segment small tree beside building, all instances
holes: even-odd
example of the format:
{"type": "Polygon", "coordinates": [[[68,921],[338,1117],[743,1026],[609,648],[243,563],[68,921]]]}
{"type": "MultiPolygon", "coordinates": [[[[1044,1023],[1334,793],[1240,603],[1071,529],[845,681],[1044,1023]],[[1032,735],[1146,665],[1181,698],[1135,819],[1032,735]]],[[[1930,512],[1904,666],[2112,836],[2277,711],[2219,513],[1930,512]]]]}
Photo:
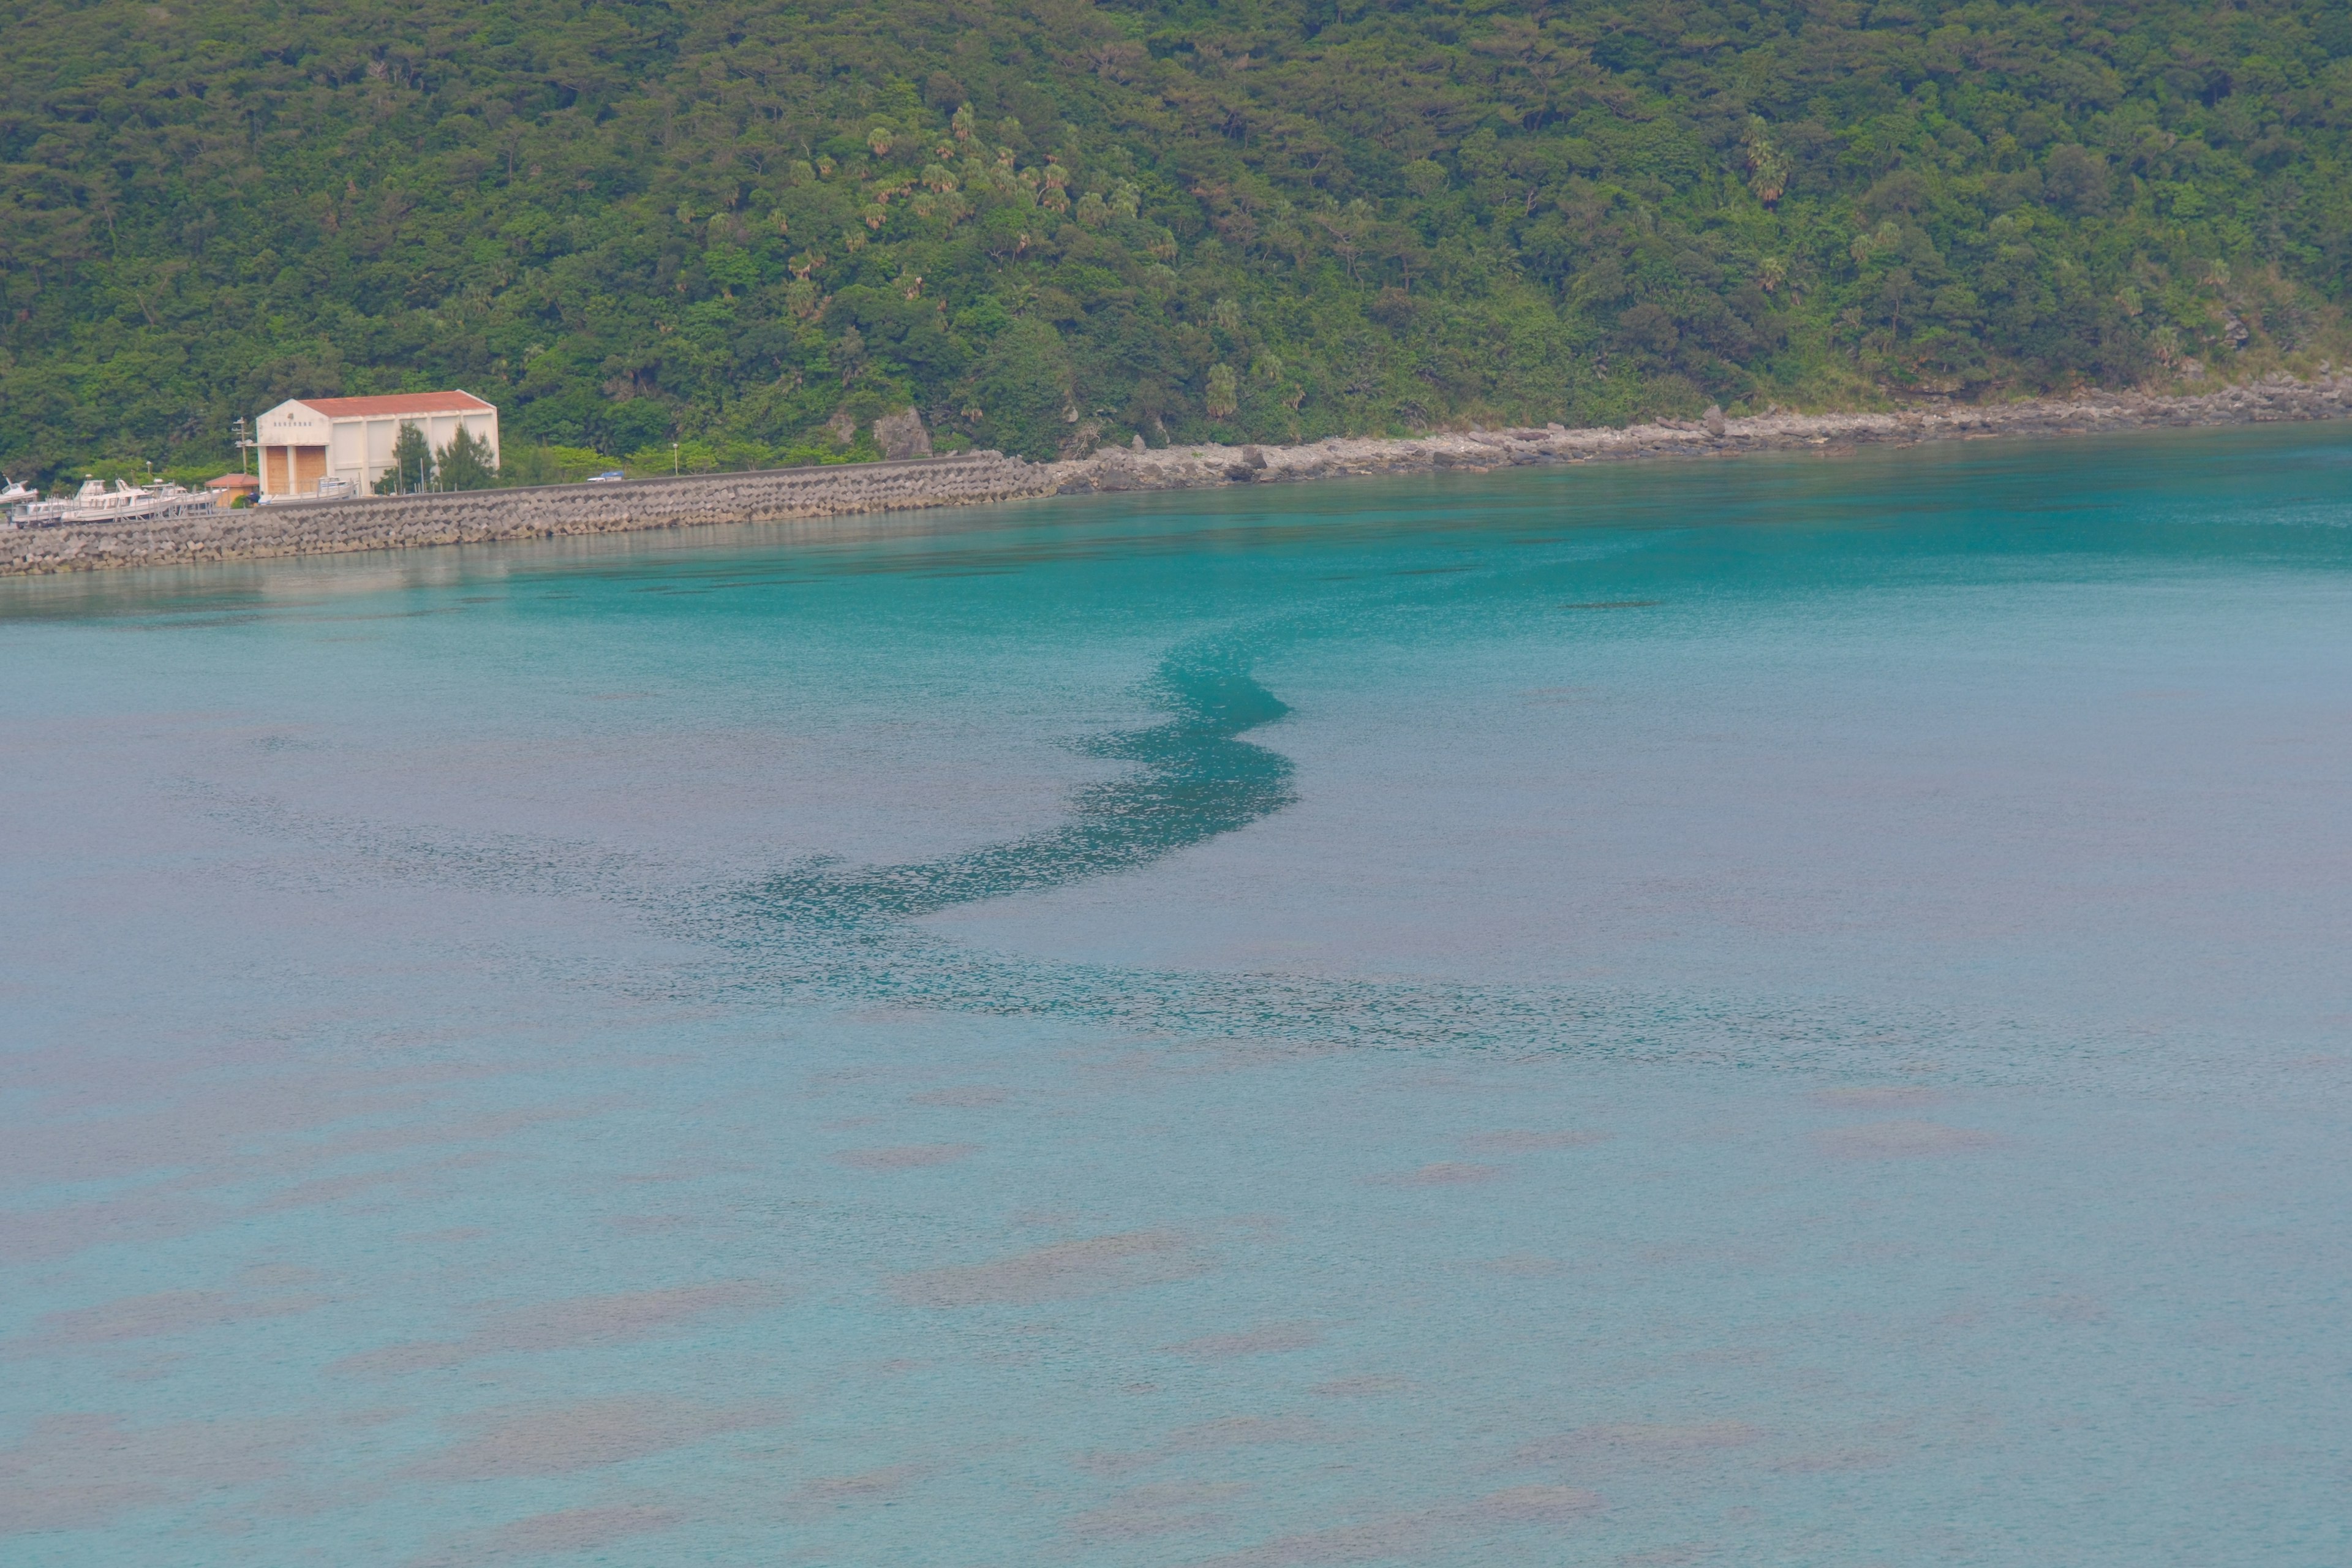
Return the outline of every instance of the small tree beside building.
{"type": "Polygon", "coordinates": [[[439,489],[446,490],[465,490],[492,488],[497,477],[488,445],[478,441],[461,425],[447,446],[439,449],[435,465],[439,489]]]}
{"type": "Polygon", "coordinates": [[[414,423],[403,422],[399,427],[393,448],[391,465],[376,481],[373,490],[379,495],[395,495],[419,492],[432,488],[433,456],[430,443],[422,430],[414,423]]]}

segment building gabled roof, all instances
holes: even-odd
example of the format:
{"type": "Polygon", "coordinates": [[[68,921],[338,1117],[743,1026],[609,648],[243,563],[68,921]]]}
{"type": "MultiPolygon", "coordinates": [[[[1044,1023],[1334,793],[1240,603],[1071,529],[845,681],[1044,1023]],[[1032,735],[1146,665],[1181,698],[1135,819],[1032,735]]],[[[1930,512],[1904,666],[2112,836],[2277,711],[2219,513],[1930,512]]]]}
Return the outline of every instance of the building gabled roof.
{"type": "Polygon", "coordinates": [[[259,480],[254,476],[240,473],[236,474],[225,474],[206,481],[205,488],[209,489],[256,489],[259,488],[259,480]]]}
{"type": "Polygon", "coordinates": [[[334,398],[299,398],[290,400],[331,419],[448,413],[495,412],[495,405],[462,390],[433,393],[334,398]]]}

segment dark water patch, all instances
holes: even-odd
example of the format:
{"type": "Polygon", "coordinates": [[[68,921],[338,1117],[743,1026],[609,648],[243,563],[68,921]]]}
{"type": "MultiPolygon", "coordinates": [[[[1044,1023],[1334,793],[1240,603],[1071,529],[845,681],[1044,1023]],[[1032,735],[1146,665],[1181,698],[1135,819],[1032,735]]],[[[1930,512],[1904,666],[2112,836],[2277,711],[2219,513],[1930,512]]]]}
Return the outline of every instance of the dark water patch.
{"type": "Polygon", "coordinates": [[[1372,1398],[1412,1394],[1418,1391],[1418,1385],[1408,1379],[1391,1374],[1364,1373],[1350,1375],[1327,1381],[1310,1387],[1308,1392],[1319,1396],[1333,1398],[1372,1398]]]}
{"type": "Polygon", "coordinates": [[[891,1172],[931,1167],[961,1161],[978,1152],[979,1144],[957,1144],[919,1145],[844,1151],[833,1154],[833,1160],[852,1169],[871,1172],[891,1172]]]}
{"type": "Polygon", "coordinates": [[[1378,1179],[1390,1184],[1421,1187],[1442,1187],[1477,1184],[1499,1179],[1505,1173],[1499,1167],[1475,1163],[1444,1162],[1429,1164],[1411,1172],[1378,1179]]]}
{"type": "Polygon", "coordinates": [[[650,905],[659,895],[654,890],[662,868],[594,843],[517,833],[463,834],[439,829],[396,826],[357,818],[306,812],[268,797],[230,794],[201,781],[182,780],[176,791],[212,818],[275,845],[308,847],[386,881],[559,899],[586,899],[650,905]]]}
{"type": "Polygon", "coordinates": [[[762,1281],[729,1281],[564,1299],[499,1312],[481,1327],[457,1341],[402,1344],[346,1358],[329,1369],[341,1373],[381,1374],[451,1367],[485,1356],[534,1352],[631,1342],[723,1312],[772,1305],[786,1294],[778,1287],[762,1281]]]}
{"type": "Polygon", "coordinates": [[[1083,1542],[1104,1543],[1181,1533],[1196,1533],[1224,1527],[1228,1519],[1219,1507],[1239,1503],[1255,1489],[1245,1482],[1161,1482],[1131,1489],[1107,1503],[1076,1515],[1064,1523],[1065,1532],[1083,1542]]]}
{"type": "Polygon", "coordinates": [[[101,1245],[148,1246],[217,1224],[223,1211],[181,1194],[147,1192],[114,1198],[42,1208],[0,1211],[0,1263],[17,1265],[60,1260],[101,1245]]]}
{"type": "MultiPolygon", "coordinates": [[[[625,971],[583,963],[568,978],[646,1003],[766,1007],[782,996],[823,1004],[1092,1024],[1148,1037],[1257,1041],[1267,1049],[1562,1050],[1798,1071],[1880,1072],[1931,1053],[1979,1080],[2062,1071],[2071,1052],[1993,1022],[1972,1030],[1924,1009],[1892,1017],[1883,1001],[1865,1013],[1818,998],[1770,1001],[1580,987],[1341,978],[1297,973],[1161,971],[1017,957],[975,948],[922,929],[922,917],[1004,896],[1045,892],[1139,869],[1263,822],[1297,800],[1294,763],[1252,735],[1289,710],[1254,674],[1275,646],[1329,628],[1303,617],[1202,637],[1172,648],[1145,685],[1162,719],[1086,743],[1087,753],[1125,765],[1116,778],[1076,791],[1063,822],[1044,831],[929,859],[872,867],[811,861],[749,880],[712,886],[678,868],[591,843],[514,833],[462,834],[307,815],[276,802],[186,786],[214,815],[262,837],[313,848],[304,876],[322,881],[336,862],[378,879],[619,905],[692,946],[677,959],[625,971]]],[[[475,962],[529,965],[535,979],[559,978],[560,959],[475,949],[475,962]]],[[[2074,1054],[2127,1050],[2120,1040],[2076,1043],[2074,1054]]]]}
{"type": "Polygon", "coordinates": [[[141,1426],[113,1414],[75,1412],[42,1415],[17,1447],[0,1450],[0,1537],[47,1531],[112,1527],[129,1514],[195,1497],[247,1488],[284,1477],[298,1448],[337,1436],[321,1424],[289,1418],[244,1420],[199,1419],[141,1426]]]}
{"type": "MultiPolygon", "coordinates": [[[[1787,1072],[1881,1073],[1933,1056],[1969,1082],[2045,1080],[2091,1056],[2127,1053],[2133,1041],[2084,1038],[2057,1046],[1992,1019],[1974,1026],[1921,1007],[1896,1017],[1884,1001],[1865,1010],[1822,998],[1738,999],[1625,988],[1369,979],[1289,973],[1156,970],[1022,957],[979,949],[924,930],[919,917],[994,897],[1050,889],[1139,868],[1263,820],[1296,799],[1291,762],[1240,735],[1283,707],[1247,675],[1212,665],[1170,684],[1187,706],[1166,722],[1104,739],[1098,752],[1131,761],[1128,775],[1079,792],[1061,826],[935,860],[857,868],[808,863],[749,884],[696,885],[674,868],[589,844],[516,834],[467,835],[306,816],[265,800],[213,798],[215,810],[254,830],[334,852],[304,874],[321,886],[349,877],[617,905],[690,945],[673,959],[628,968],[477,946],[470,959],[650,1004],[768,1007],[782,996],[815,1004],[1086,1023],[1149,1038],[1255,1042],[1266,1050],[1577,1051],[1627,1059],[1695,1061],[1787,1072]]],[[[918,1104],[982,1105],[953,1087],[910,1098],[918,1104]]]]}
{"type": "Polygon", "coordinates": [[[1173,1353],[1203,1360],[1225,1360],[1248,1356],[1291,1352],[1311,1348],[1322,1342],[1323,1330],[1315,1323],[1286,1323],[1269,1325],[1242,1332],[1205,1336],[1167,1347],[1173,1353]]]}
{"type": "Polygon", "coordinates": [[[219,1291],[180,1289],[123,1299],[89,1308],[48,1313],[36,1322],[31,1338],[10,1344],[9,1354],[47,1354],[67,1347],[95,1346],[194,1332],[218,1326],[297,1315],[326,1305],[324,1299],[311,1296],[247,1300],[219,1291]]]}
{"type": "Polygon", "coordinates": [[[688,1516],[673,1509],[649,1504],[607,1504],[586,1506],[532,1516],[496,1528],[455,1555],[433,1555],[420,1560],[419,1566],[459,1563],[593,1551],[646,1535],[666,1532],[687,1521],[688,1516]]]}
{"type": "Polygon", "coordinates": [[[1135,764],[1119,777],[1076,792],[1063,825],[1044,832],[932,860],[853,869],[814,864],[768,879],[746,895],[759,917],[793,925],[853,929],[921,918],[959,905],[1056,888],[1138,868],[1255,823],[1295,801],[1290,760],[1238,736],[1280,719],[1288,710],[1252,677],[1245,654],[1213,645],[1178,652],[1161,663],[1150,693],[1170,718],[1163,723],[1108,736],[1085,748],[1093,754],[1135,764]]]}
{"type": "Polygon", "coordinates": [[[1192,1568],[1305,1568],[1308,1565],[1430,1561],[1472,1550],[1513,1526],[1548,1526],[1555,1529],[1602,1510],[1607,1500],[1598,1492],[1569,1486],[1538,1484],[1513,1488],[1421,1510],[1389,1514],[1363,1521],[1278,1537],[1255,1547],[1200,1561],[1192,1568]]]}
{"type": "Polygon", "coordinates": [[[881,1501],[904,1494],[921,1473],[917,1466],[900,1465],[853,1475],[815,1479],[803,1485],[794,1494],[795,1500],[835,1505],[865,1501],[881,1501]]]}
{"type": "Polygon", "coordinates": [[[413,1475],[425,1479],[453,1481],[564,1474],[615,1464],[698,1443],[711,1436],[777,1425],[784,1413],[770,1407],[721,1408],[662,1397],[636,1396],[583,1401],[566,1405],[499,1407],[467,1418],[472,1435],[411,1467],[413,1475]]]}
{"type": "Polygon", "coordinates": [[[902,1277],[895,1293],[909,1304],[946,1308],[1071,1300],[1195,1278],[1213,1266],[1189,1237],[1175,1231],[1157,1228],[1054,1244],[993,1262],[937,1268],[902,1277]]]}

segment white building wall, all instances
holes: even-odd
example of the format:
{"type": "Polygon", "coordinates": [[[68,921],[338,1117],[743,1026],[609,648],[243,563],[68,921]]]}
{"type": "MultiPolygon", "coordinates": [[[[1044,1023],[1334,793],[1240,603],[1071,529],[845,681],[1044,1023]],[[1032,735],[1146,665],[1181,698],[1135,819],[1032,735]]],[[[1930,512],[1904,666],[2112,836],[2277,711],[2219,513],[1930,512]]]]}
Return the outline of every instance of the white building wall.
{"type": "Polygon", "coordinates": [[[453,442],[461,428],[489,448],[489,467],[499,467],[499,410],[469,409],[462,414],[373,414],[366,418],[339,418],[336,425],[336,446],[327,456],[327,469],[351,480],[364,497],[393,465],[393,448],[400,440],[400,426],[416,426],[436,452],[453,442]]]}
{"type": "Polygon", "coordinates": [[[436,454],[450,445],[461,426],[488,449],[489,464],[495,468],[499,463],[498,421],[495,410],[400,416],[374,416],[335,420],[333,442],[329,452],[329,472],[351,480],[360,494],[371,493],[374,484],[391,467],[401,425],[415,424],[436,454]]]}
{"type": "MultiPolygon", "coordinates": [[[[403,424],[415,424],[436,453],[449,446],[461,427],[486,447],[493,468],[500,462],[498,415],[495,408],[394,416],[325,416],[295,399],[268,411],[257,423],[256,441],[264,448],[298,446],[325,447],[325,476],[348,480],[359,495],[371,494],[374,484],[392,466],[394,450],[403,424]]],[[[265,476],[280,472],[264,466],[265,476]]],[[[273,497],[283,489],[271,488],[273,497]]]]}

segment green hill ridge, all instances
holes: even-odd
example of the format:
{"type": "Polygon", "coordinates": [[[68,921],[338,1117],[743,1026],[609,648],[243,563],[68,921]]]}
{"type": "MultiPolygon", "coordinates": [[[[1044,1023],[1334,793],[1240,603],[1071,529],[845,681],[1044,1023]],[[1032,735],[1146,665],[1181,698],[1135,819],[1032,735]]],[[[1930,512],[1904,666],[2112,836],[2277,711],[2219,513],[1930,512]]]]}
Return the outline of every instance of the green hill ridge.
{"type": "Polygon", "coordinates": [[[941,441],[1045,458],[1108,441],[1292,440],[1463,423],[1619,422],[1640,415],[1995,396],[2302,363],[2336,350],[2352,252],[2352,8],[2336,0],[1743,4],[1105,4],[894,0],[851,4],[202,0],[66,5],[12,7],[0,164],[0,471],[36,479],[145,461],[191,471],[233,463],[228,424],[285,397],[463,386],[500,405],[510,474],[554,479],[599,452],[708,468],[870,456],[873,416],[913,405],[941,441]]]}

